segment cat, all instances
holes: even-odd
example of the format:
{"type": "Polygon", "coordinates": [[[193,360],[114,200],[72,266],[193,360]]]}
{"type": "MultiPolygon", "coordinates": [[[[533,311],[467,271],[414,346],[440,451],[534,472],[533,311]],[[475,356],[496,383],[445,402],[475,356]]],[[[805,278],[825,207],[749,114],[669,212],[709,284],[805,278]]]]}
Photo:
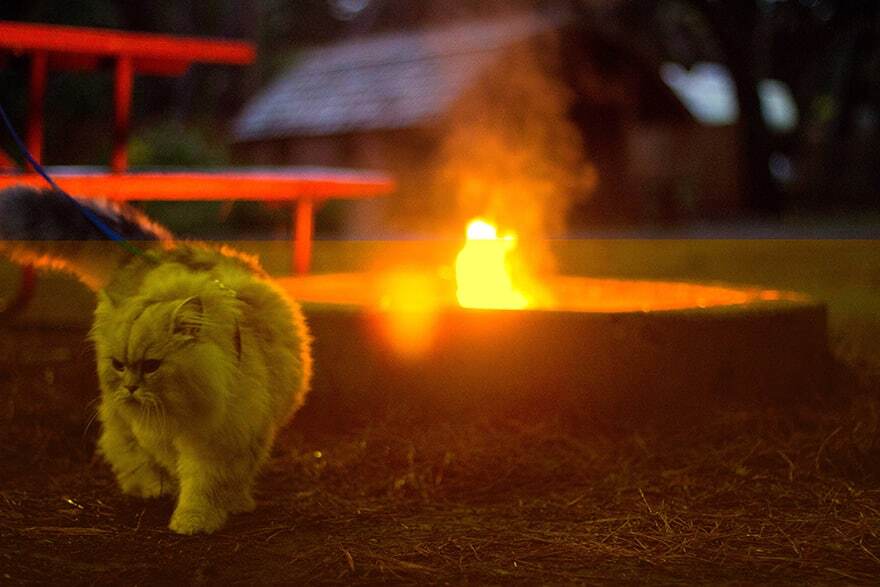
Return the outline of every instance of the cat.
{"type": "Polygon", "coordinates": [[[144,254],[98,240],[104,238],[67,195],[55,191],[18,187],[0,191],[0,248],[16,260],[69,271],[98,293],[90,339],[95,344],[100,389],[98,450],[110,466],[123,493],[143,498],[174,496],[177,502],[168,527],[178,534],[212,533],[222,527],[230,514],[254,510],[252,488],[256,474],[267,459],[276,433],[304,403],[311,377],[310,335],[300,308],[283,293],[253,259],[226,247],[175,241],[167,231],[130,206],[87,199],[79,201],[113,229],[138,243],[144,254]]]}

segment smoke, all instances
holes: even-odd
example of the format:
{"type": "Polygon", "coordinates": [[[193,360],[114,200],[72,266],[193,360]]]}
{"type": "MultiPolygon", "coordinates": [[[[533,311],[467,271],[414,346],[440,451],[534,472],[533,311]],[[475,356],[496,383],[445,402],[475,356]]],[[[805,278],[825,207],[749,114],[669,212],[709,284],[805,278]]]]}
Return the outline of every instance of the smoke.
{"type": "Polygon", "coordinates": [[[597,182],[595,169],[586,159],[579,130],[569,118],[568,112],[574,96],[561,79],[558,41],[543,35],[534,42],[507,48],[499,59],[453,108],[440,145],[436,177],[437,197],[455,201],[454,221],[460,232],[470,218],[480,216],[498,225],[501,231],[514,230],[519,234],[525,256],[521,258],[530,274],[552,271],[552,261],[546,245],[546,236],[563,234],[567,211],[577,199],[587,197],[597,182]]]}

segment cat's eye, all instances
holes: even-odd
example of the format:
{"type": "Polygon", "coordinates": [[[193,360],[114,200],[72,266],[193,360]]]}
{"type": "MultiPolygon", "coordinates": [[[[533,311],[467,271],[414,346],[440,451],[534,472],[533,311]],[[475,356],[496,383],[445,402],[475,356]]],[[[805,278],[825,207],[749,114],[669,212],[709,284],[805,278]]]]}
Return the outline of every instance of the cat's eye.
{"type": "Polygon", "coordinates": [[[161,361],[157,359],[145,359],[142,363],[142,369],[143,373],[147,374],[155,372],[159,368],[161,361]]]}
{"type": "Polygon", "coordinates": [[[112,357],[111,362],[113,369],[119,372],[122,372],[125,368],[124,364],[120,361],[112,357]]]}

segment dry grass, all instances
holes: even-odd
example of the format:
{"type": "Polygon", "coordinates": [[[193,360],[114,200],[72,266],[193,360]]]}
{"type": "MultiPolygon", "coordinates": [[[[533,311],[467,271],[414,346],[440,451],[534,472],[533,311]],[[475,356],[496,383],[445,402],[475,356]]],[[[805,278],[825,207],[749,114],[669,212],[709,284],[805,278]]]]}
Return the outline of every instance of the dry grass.
{"type": "Polygon", "coordinates": [[[91,458],[96,430],[86,428],[94,385],[91,359],[78,348],[78,332],[2,331],[4,342],[15,338],[20,360],[2,365],[4,396],[0,411],[0,582],[147,583],[372,583],[382,581],[413,583],[724,583],[809,582],[874,583],[880,575],[880,399],[870,370],[841,369],[833,396],[821,403],[798,403],[795,389],[789,406],[771,405],[714,413],[673,426],[649,423],[631,430],[584,430],[575,423],[551,419],[470,423],[385,420],[360,429],[339,424],[334,431],[300,420],[281,437],[270,467],[259,483],[257,512],[235,517],[226,529],[210,537],[179,537],[165,528],[172,506],[171,501],[137,501],[120,495],[106,466],[91,458]],[[36,344],[40,360],[21,359],[36,344]]]}

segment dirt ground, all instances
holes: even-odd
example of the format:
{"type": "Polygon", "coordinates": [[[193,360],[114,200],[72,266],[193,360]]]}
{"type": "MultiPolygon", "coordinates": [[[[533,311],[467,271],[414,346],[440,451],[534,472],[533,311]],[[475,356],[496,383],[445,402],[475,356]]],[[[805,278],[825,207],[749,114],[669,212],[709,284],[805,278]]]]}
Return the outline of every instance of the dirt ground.
{"type": "Polygon", "coordinates": [[[93,457],[97,426],[90,423],[96,387],[92,358],[81,329],[0,329],[0,555],[0,584],[276,584],[323,583],[540,584],[581,583],[638,584],[875,583],[880,579],[880,399],[874,379],[856,366],[838,367],[833,390],[824,400],[770,405],[727,408],[695,418],[616,429],[592,429],[548,415],[464,423],[441,418],[392,418],[361,424],[313,422],[306,410],[280,438],[270,464],[257,485],[257,511],[233,517],[227,527],[212,536],[181,537],[166,529],[173,505],[170,500],[137,500],[120,494],[106,465],[93,457]]]}

